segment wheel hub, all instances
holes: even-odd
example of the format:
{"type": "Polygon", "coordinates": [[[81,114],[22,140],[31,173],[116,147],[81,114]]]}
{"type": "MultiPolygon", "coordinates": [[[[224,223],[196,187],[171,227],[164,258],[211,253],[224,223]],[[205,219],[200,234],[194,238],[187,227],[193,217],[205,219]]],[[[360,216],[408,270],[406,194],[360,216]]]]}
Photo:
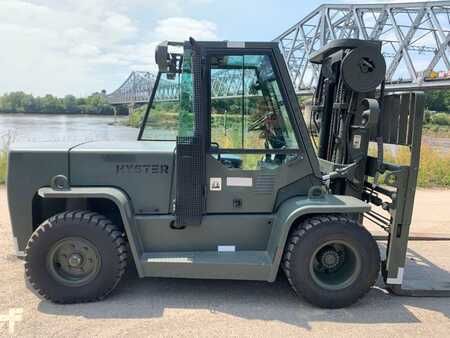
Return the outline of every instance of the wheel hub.
{"type": "Polygon", "coordinates": [[[90,242],[82,238],[76,237],[72,237],[61,240],[53,245],[48,255],[47,266],[50,274],[63,285],[78,287],[86,284],[95,278],[100,270],[101,262],[100,256],[95,246],[90,242]]]}
{"type": "Polygon", "coordinates": [[[79,254],[72,254],[68,260],[69,265],[73,267],[78,267],[82,265],[83,259],[81,255],[79,254]]]}
{"type": "Polygon", "coordinates": [[[361,269],[361,260],[355,249],[347,242],[337,240],[325,243],[320,247],[316,251],[311,258],[310,267],[311,276],[316,283],[325,289],[330,290],[337,290],[342,289],[352,284],[357,277],[361,269]]]}
{"type": "Polygon", "coordinates": [[[338,253],[334,250],[328,250],[322,254],[322,256],[320,260],[322,265],[327,269],[332,269],[339,265],[340,261],[340,258],[338,253]]]}

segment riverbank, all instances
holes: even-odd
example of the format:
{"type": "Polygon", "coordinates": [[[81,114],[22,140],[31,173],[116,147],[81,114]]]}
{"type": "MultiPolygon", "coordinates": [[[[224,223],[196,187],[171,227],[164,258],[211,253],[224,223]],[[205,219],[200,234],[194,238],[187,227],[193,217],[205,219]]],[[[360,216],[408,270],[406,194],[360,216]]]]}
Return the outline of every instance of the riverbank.
{"type": "Polygon", "coordinates": [[[129,115],[126,112],[120,113],[115,114],[114,112],[110,112],[110,111],[104,113],[100,113],[93,111],[77,112],[73,113],[63,112],[45,112],[43,111],[30,113],[24,112],[23,112],[22,112],[0,111],[0,114],[11,115],[26,115],[30,114],[35,115],[57,115],[78,116],[86,115],[97,116],[120,116],[124,117],[129,115]]]}

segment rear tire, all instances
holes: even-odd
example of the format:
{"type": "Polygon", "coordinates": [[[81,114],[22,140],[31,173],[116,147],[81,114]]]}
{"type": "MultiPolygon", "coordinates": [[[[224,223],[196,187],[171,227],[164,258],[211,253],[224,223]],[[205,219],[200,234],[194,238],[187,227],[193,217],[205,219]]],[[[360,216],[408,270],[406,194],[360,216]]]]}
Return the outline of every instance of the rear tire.
{"type": "Polygon", "coordinates": [[[375,283],[378,277],[380,266],[380,257],[378,245],[369,232],[363,227],[350,218],[339,215],[324,215],[310,218],[299,224],[289,237],[285,250],[283,260],[283,268],[290,284],[297,293],[314,305],[325,308],[341,308],[353,304],[365,295],[375,283]]]}
{"type": "Polygon", "coordinates": [[[51,217],[38,227],[29,240],[25,253],[25,273],[30,285],[43,297],[56,303],[75,303],[101,300],[107,296],[117,285],[125,271],[127,263],[127,247],[122,231],[105,217],[97,213],[88,211],[68,211],[51,217]]]}

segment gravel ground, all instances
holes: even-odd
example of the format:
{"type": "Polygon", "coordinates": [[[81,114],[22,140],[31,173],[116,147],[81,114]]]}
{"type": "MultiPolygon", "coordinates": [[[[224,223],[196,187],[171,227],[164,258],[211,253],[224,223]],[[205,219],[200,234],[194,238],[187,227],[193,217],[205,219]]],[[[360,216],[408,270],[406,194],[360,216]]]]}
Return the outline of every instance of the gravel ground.
{"type": "MultiPolygon", "coordinates": [[[[2,272],[0,276],[0,336],[11,335],[7,321],[14,312],[19,320],[14,323],[14,336],[131,336],[197,336],[201,337],[222,336],[287,336],[313,335],[344,336],[450,336],[450,300],[445,298],[412,298],[392,296],[385,291],[380,283],[360,302],[349,308],[337,310],[325,310],[312,307],[294,295],[282,274],[275,283],[209,280],[165,279],[137,279],[135,270],[130,270],[115,292],[104,302],[78,305],[56,305],[40,300],[25,287],[22,262],[14,257],[5,189],[0,186],[0,267],[2,272]]],[[[411,277],[428,281],[439,278],[450,287],[450,242],[413,242],[410,246],[406,278],[411,277]]],[[[418,190],[412,231],[431,233],[450,233],[450,190],[418,190]]]]}

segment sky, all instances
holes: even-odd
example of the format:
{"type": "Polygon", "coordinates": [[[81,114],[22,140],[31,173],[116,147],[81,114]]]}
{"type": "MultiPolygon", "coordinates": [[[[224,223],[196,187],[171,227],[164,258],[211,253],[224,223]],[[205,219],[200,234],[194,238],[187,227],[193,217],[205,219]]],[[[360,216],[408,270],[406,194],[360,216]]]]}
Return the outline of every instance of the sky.
{"type": "MultiPolygon", "coordinates": [[[[61,96],[68,94],[84,96],[103,89],[108,92],[115,91],[133,70],[155,71],[154,49],[159,42],[165,40],[181,41],[193,37],[198,40],[270,41],[300,20],[323,2],[314,0],[156,0],[0,0],[0,94],[19,90],[39,96],[50,94],[61,96]]],[[[385,2],[381,1],[364,1],[369,2],[385,2]]]]}

